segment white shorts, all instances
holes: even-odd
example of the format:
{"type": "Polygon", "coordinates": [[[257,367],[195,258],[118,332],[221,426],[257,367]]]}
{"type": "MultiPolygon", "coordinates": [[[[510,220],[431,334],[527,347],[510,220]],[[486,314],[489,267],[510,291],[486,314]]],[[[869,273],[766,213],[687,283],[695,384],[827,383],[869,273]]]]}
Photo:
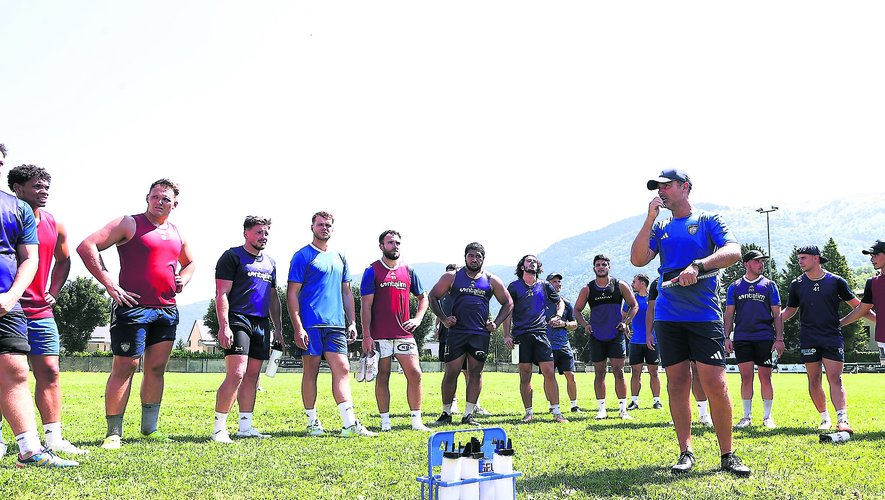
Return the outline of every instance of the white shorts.
{"type": "Polygon", "coordinates": [[[401,339],[379,339],[374,341],[375,345],[375,349],[379,354],[380,358],[385,358],[390,357],[393,355],[403,355],[418,356],[418,351],[417,344],[414,338],[403,338],[401,339]]]}

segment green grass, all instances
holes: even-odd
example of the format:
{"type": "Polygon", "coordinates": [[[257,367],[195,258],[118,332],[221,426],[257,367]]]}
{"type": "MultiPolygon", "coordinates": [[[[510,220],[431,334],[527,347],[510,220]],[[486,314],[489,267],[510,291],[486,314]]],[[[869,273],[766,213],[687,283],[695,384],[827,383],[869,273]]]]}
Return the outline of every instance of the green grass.
{"type": "MultiPolygon", "coordinates": [[[[104,433],[103,389],[106,373],[62,373],[65,436],[74,443],[92,449],[80,468],[65,470],[16,469],[11,455],[0,460],[0,486],[6,498],[56,496],[60,497],[331,498],[416,498],[420,492],[415,477],[426,473],[426,434],[409,430],[403,375],[392,376],[394,431],[374,439],[308,438],[304,436],[305,419],[300,398],[300,375],[282,373],[273,379],[263,377],[255,418],[256,427],[275,436],[268,440],[241,440],[228,447],[207,442],[211,432],[215,392],[222,374],[168,374],[160,427],[177,441],[169,445],[139,441],[139,410],[136,385],[124,426],[124,448],[112,452],[98,448],[104,433]]],[[[758,427],[734,432],[737,452],[753,470],[753,477],[741,480],[718,472],[718,451],[713,430],[694,427],[694,447],[698,462],[693,473],[673,478],[667,470],[679,454],[665,401],[665,410],[651,410],[647,385],[642,389],[642,409],[632,412],[634,421],[593,421],[594,412],[572,415],[570,424],[550,424],[539,376],[535,381],[535,404],[540,421],[527,425],[515,424],[522,414],[516,374],[485,373],[482,405],[497,415],[481,419],[485,425],[503,427],[515,444],[514,468],[526,474],[516,482],[520,498],[649,497],[653,498],[768,497],[848,497],[879,498],[885,496],[885,470],[882,465],[885,430],[881,396],[885,391],[885,377],[873,374],[846,375],[854,439],[842,445],[819,445],[816,428],[819,418],[807,394],[804,374],[775,374],[775,419],[780,427],[772,431],[758,427]]],[[[378,425],[372,384],[353,384],[357,415],[371,428],[378,425]]],[[[328,430],[341,426],[330,392],[330,375],[320,375],[319,415],[328,430]]],[[[426,374],[425,379],[425,421],[429,423],[438,415],[440,374],[426,374]]],[[[578,374],[580,403],[593,408],[592,375],[578,374]]],[[[736,416],[741,416],[737,374],[729,375],[736,416]]],[[[757,388],[754,422],[761,423],[761,404],[757,388]]],[[[617,405],[609,377],[609,408],[617,405]]],[[[3,427],[7,443],[14,443],[7,425],[3,427]]],[[[458,395],[463,409],[463,377],[458,395]]],[[[229,424],[232,431],[236,420],[233,414],[229,424]]]]}

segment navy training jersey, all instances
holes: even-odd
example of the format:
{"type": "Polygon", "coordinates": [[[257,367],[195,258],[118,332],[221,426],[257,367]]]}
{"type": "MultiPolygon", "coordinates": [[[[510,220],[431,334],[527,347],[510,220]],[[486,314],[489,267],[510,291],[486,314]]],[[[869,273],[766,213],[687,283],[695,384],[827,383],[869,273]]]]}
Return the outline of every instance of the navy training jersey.
{"type": "Polygon", "coordinates": [[[735,341],[749,341],[774,340],[776,335],[771,307],[780,305],[780,298],[776,284],[763,276],[753,281],[749,281],[743,276],[727,287],[726,306],[734,306],[733,327],[735,341]]]}
{"type": "Polygon", "coordinates": [[[215,278],[232,282],[231,290],[228,294],[229,312],[260,317],[268,317],[270,301],[276,298],[270,295],[276,293],[276,270],[275,263],[271,257],[263,254],[257,256],[250,253],[241,246],[227,249],[219,259],[216,266],[215,278]]]}
{"type": "Polygon", "coordinates": [[[447,332],[452,333],[482,334],[489,335],[486,325],[489,318],[489,306],[490,300],[493,295],[489,274],[483,271],[476,278],[472,278],[467,275],[467,268],[463,267],[455,272],[454,280],[450,290],[451,315],[455,316],[457,322],[447,332]]]}
{"type": "Polygon", "coordinates": [[[528,333],[547,333],[547,328],[546,314],[547,300],[559,302],[559,294],[547,281],[537,280],[532,286],[528,286],[522,279],[517,279],[509,284],[507,289],[513,300],[514,306],[511,325],[511,335],[516,336],[528,333]]]}
{"type": "Polygon", "coordinates": [[[843,347],[843,339],[839,323],[840,318],[838,308],[840,302],[852,300],[855,296],[851,291],[847,281],[841,277],[825,271],[824,275],[815,281],[802,274],[790,283],[787,307],[799,308],[800,322],[800,348],[820,347],[843,347]]]}
{"type": "Polygon", "coordinates": [[[591,326],[593,337],[601,341],[608,341],[614,339],[618,334],[617,326],[623,318],[621,311],[623,297],[619,285],[619,280],[610,277],[609,283],[603,287],[599,287],[594,280],[587,284],[589,290],[587,302],[590,309],[589,322],[591,326]]]}
{"type": "MultiPolygon", "coordinates": [[[[547,329],[547,333],[552,349],[559,350],[563,350],[570,349],[570,345],[568,331],[565,327],[557,328],[551,328],[548,323],[547,329]]],[[[572,304],[563,299],[564,305],[564,310],[561,317],[563,321],[569,322],[574,320],[574,310],[572,304]]],[[[548,322],[556,313],[557,306],[559,301],[548,300],[545,318],[548,322]]]]}

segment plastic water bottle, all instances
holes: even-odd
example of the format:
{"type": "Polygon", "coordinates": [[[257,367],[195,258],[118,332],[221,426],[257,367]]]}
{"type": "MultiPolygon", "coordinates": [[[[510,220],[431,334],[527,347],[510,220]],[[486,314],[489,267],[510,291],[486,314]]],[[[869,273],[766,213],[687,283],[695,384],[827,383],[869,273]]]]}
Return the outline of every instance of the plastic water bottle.
{"type": "MultiPolygon", "coordinates": [[[[479,482],[479,496],[480,500],[495,500],[495,490],[494,481],[487,481],[479,482]]],[[[493,465],[493,459],[482,459],[479,461],[480,471],[480,476],[494,472],[493,465]]]]}
{"type": "MultiPolygon", "coordinates": [[[[440,480],[448,482],[460,480],[461,474],[461,454],[453,441],[451,451],[447,450],[443,452],[443,459],[441,469],[440,480]]],[[[438,498],[441,500],[457,500],[459,496],[460,486],[447,487],[439,486],[438,498]]]]}
{"type": "MultiPolygon", "coordinates": [[[[500,449],[496,449],[493,459],[493,468],[497,474],[509,474],[513,472],[513,458],[514,452],[512,446],[512,440],[508,440],[506,447],[502,441],[500,449]]],[[[512,500],[515,496],[513,478],[503,478],[494,481],[495,489],[495,500],[512,500]]]]}
{"type": "Polygon", "coordinates": [[[274,377],[279,367],[279,366],[283,352],[281,344],[274,343],[272,347],[265,373],[268,377],[274,377]]]}
{"type": "MultiPolygon", "coordinates": [[[[480,444],[476,438],[471,438],[471,440],[465,447],[461,457],[461,480],[474,479],[479,477],[479,459],[483,457],[483,453],[480,444]]],[[[464,484],[460,485],[460,500],[479,500],[479,484],[475,481],[474,483],[464,484]]]]}
{"type": "Polygon", "coordinates": [[[825,434],[821,434],[819,437],[820,443],[836,443],[845,442],[850,440],[851,434],[845,431],[833,433],[825,434]]]}

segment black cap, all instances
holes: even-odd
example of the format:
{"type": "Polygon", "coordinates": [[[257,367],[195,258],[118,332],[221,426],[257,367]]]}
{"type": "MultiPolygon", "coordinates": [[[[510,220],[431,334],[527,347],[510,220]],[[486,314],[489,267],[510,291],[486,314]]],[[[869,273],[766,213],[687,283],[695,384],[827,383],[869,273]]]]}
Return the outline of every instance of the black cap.
{"type": "Polygon", "coordinates": [[[678,169],[665,169],[655,178],[648,181],[647,186],[648,190],[655,190],[659,188],[658,183],[665,183],[673,181],[687,182],[691,182],[687,173],[678,169]]]}
{"type": "Polygon", "coordinates": [[[555,278],[563,279],[563,275],[562,274],[557,272],[553,272],[553,273],[548,274],[546,278],[547,281],[551,281],[555,278]]]}
{"type": "Polygon", "coordinates": [[[880,253],[885,253],[885,241],[877,240],[870,248],[862,250],[862,254],[868,255],[880,253]]]}
{"type": "Polygon", "coordinates": [[[765,255],[759,250],[750,250],[743,255],[743,262],[745,263],[751,260],[762,259],[768,259],[769,257],[765,255]]]}
{"type": "Polygon", "coordinates": [[[796,251],[797,255],[802,254],[808,255],[819,256],[821,264],[825,264],[829,260],[827,258],[821,255],[819,248],[815,245],[809,245],[801,247],[796,251]]]}

